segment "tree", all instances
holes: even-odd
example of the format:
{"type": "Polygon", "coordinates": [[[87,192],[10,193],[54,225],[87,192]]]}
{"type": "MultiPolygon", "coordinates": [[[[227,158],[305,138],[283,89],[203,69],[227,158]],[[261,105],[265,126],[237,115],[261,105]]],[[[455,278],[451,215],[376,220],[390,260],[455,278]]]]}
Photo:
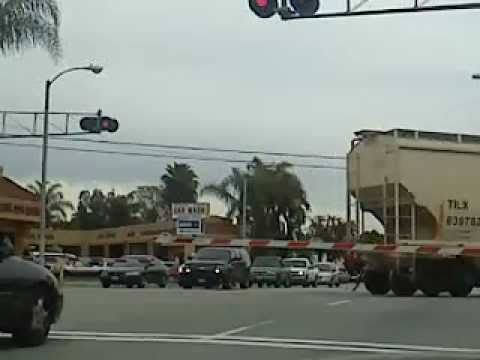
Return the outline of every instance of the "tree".
{"type": "Polygon", "coordinates": [[[166,169],[166,173],[161,177],[164,187],[162,191],[162,204],[168,209],[170,209],[173,203],[193,203],[197,201],[198,195],[197,191],[199,183],[198,182],[198,178],[196,174],[188,164],[177,163],[175,161],[173,165],[168,165],[166,169]]]}
{"type": "Polygon", "coordinates": [[[366,231],[360,235],[359,242],[360,243],[381,244],[384,242],[384,235],[375,230],[370,230],[372,231],[366,231]]]}
{"type": "MultiPolygon", "coordinates": [[[[340,242],[346,240],[347,230],[347,224],[344,219],[334,216],[326,215],[328,216],[316,216],[310,219],[311,222],[309,228],[309,232],[311,237],[315,238],[319,238],[327,242],[340,242]]],[[[351,226],[352,230],[354,229],[353,223],[351,226]]]]}
{"type": "MultiPolygon", "coordinates": [[[[229,218],[236,218],[238,224],[243,212],[243,194],[244,182],[248,175],[237,168],[231,168],[231,174],[226,177],[218,184],[211,184],[207,185],[201,190],[201,194],[212,195],[223,201],[227,207],[227,211],[226,216],[229,218]]],[[[247,188],[251,185],[247,183],[247,188]]],[[[248,202],[250,206],[251,201],[248,202]]],[[[251,183],[251,178],[249,182],[251,183]]]]}
{"type": "Polygon", "coordinates": [[[140,186],[129,194],[130,201],[136,204],[138,210],[136,215],[141,222],[147,223],[151,223],[159,220],[163,215],[158,211],[162,206],[161,198],[162,190],[159,186],[154,186],[149,185],[145,186],[140,186]]]}
{"type": "MultiPolygon", "coordinates": [[[[62,185],[59,183],[50,184],[47,180],[46,185],[46,222],[47,226],[58,225],[66,221],[68,217],[68,212],[75,210],[71,202],[64,199],[64,195],[62,191],[62,185]]],[[[28,187],[30,190],[40,198],[41,196],[41,182],[37,180],[34,184],[29,184],[28,187]]]]}
{"type": "Polygon", "coordinates": [[[72,219],[72,227],[84,230],[101,229],[101,228],[125,226],[139,223],[140,222],[136,215],[138,212],[138,205],[132,198],[130,194],[126,195],[117,195],[114,190],[111,191],[105,195],[100,189],[95,189],[91,192],[87,190],[80,191],[79,200],[77,210],[72,219]]]}
{"type": "Polygon", "coordinates": [[[254,158],[245,172],[233,167],[232,173],[218,184],[210,184],[202,189],[202,193],[212,195],[224,201],[228,208],[227,217],[236,218],[238,224],[243,212],[243,187],[245,180],[247,183],[247,220],[251,228],[251,236],[286,239],[303,238],[301,229],[306,220],[306,214],[310,207],[303,186],[297,176],[290,172],[291,165],[285,162],[274,164],[264,164],[259,158],[254,158]]]}
{"type": "Polygon", "coordinates": [[[56,0],[5,0],[0,2],[0,51],[4,54],[11,52],[17,52],[28,47],[34,47],[38,46],[46,49],[56,61],[61,55],[61,47],[59,35],[60,17],[60,12],[56,0]]]}

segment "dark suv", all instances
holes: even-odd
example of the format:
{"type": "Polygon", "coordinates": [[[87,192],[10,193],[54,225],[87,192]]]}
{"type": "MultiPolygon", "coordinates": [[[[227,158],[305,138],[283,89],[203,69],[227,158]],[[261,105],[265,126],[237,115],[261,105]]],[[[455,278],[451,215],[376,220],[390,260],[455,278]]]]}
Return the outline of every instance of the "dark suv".
{"type": "Polygon", "coordinates": [[[215,288],[220,286],[224,289],[230,289],[238,284],[243,289],[250,287],[249,276],[249,270],[251,263],[250,257],[247,251],[242,248],[204,248],[199,250],[193,260],[187,262],[179,268],[179,276],[178,281],[180,286],[184,288],[191,288],[194,286],[202,286],[208,288],[215,288]]]}
{"type": "Polygon", "coordinates": [[[25,346],[36,346],[44,343],[50,330],[50,326],[58,320],[63,306],[63,295],[54,276],[45,268],[32,262],[21,259],[13,255],[13,247],[9,241],[0,237],[0,331],[12,334],[15,341],[19,344],[25,346]]]}

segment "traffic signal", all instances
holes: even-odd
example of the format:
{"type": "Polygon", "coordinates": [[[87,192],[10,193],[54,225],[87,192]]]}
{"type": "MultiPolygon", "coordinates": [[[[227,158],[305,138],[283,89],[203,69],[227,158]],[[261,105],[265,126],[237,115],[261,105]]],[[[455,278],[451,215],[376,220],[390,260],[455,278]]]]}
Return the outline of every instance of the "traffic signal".
{"type": "Polygon", "coordinates": [[[95,133],[99,133],[105,131],[112,133],[117,131],[119,127],[119,124],[117,120],[113,118],[105,116],[97,116],[95,117],[85,117],[80,120],[80,128],[84,131],[95,133]]]}
{"type": "Polygon", "coordinates": [[[318,0],[290,0],[290,3],[294,11],[301,16],[311,16],[315,14],[318,10],[320,6],[320,1],[318,0]]]}
{"type": "Polygon", "coordinates": [[[249,6],[250,8],[258,17],[263,18],[268,18],[274,16],[278,8],[278,4],[277,0],[249,0],[249,6]]]}

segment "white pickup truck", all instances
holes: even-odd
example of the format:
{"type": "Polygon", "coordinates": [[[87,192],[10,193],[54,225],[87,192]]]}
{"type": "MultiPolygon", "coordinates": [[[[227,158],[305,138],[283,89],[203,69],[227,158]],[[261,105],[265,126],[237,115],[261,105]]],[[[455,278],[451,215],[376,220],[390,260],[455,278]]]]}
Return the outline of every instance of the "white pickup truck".
{"type": "Polygon", "coordinates": [[[317,287],[318,283],[318,275],[319,271],[317,267],[312,264],[309,259],[303,258],[285,258],[283,262],[284,267],[287,268],[290,275],[290,283],[293,285],[302,285],[303,287],[307,287],[311,285],[313,287],[317,287]]]}

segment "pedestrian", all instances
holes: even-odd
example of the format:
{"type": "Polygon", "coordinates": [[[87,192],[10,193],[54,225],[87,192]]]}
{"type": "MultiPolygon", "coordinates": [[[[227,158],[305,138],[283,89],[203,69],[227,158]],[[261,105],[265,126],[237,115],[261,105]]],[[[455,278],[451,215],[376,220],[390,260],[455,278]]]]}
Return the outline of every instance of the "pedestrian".
{"type": "Polygon", "coordinates": [[[359,258],[357,261],[356,267],[357,271],[357,276],[355,285],[352,291],[356,291],[362,282],[364,282],[365,274],[365,268],[366,266],[364,262],[359,258]]]}

